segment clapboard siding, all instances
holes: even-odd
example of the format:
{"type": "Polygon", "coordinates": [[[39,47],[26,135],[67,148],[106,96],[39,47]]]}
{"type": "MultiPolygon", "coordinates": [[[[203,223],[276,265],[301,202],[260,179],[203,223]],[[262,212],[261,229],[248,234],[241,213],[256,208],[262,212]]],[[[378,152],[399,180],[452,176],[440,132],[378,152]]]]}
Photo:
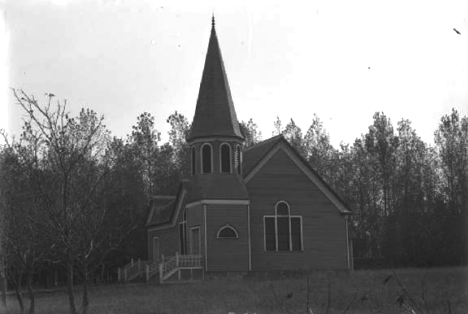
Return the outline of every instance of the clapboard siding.
{"type": "MultiPolygon", "coordinates": [[[[177,217],[175,226],[170,228],[166,228],[161,230],[151,230],[151,227],[148,231],[148,260],[152,260],[153,253],[152,240],[154,236],[159,237],[160,245],[160,254],[164,254],[166,256],[174,256],[176,252],[181,253],[180,248],[179,223],[183,221],[183,217],[184,213],[185,203],[183,203],[177,217]]],[[[194,218],[197,214],[193,214],[197,209],[192,209],[192,215],[194,218]]],[[[189,218],[190,212],[188,210],[187,215],[188,220],[189,218]]]]}
{"type": "Polygon", "coordinates": [[[249,263],[248,225],[248,209],[247,205],[206,205],[207,217],[207,237],[208,251],[206,259],[208,271],[248,271],[249,263]],[[218,229],[228,224],[237,230],[239,237],[238,239],[217,239],[217,235],[218,229]]]}
{"type": "Polygon", "coordinates": [[[172,256],[176,254],[174,253],[179,251],[179,243],[178,228],[178,224],[177,227],[173,227],[169,229],[160,230],[154,231],[148,231],[148,260],[153,260],[153,237],[159,237],[160,249],[160,254],[164,254],[166,256],[172,256]]]}
{"type": "Polygon", "coordinates": [[[246,185],[251,199],[250,207],[251,219],[252,270],[259,271],[290,269],[347,269],[347,261],[346,224],[344,218],[333,204],[281,148],[280,148],[250,180],[246,185]],[[266,252],[264,248],[264,215],[274,215],[276,202],[284,200],[290,204],[291,215],[302,215],[303,243],[303,252],[266,252]]]}

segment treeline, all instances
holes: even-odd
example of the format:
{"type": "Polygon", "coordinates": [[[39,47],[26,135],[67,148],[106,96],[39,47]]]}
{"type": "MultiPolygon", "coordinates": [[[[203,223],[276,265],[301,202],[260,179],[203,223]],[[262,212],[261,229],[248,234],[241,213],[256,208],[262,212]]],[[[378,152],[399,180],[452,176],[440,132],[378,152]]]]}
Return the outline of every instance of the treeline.
{"type": "Polygon", "coordinates": [[[443,116],[434,135],[435,147],[423,142],[411,125],[410,121],[404,119],[398,122],[395,129],[389,118],[382,113],[375,113],[372,124],[366,133],[357,138],[353,144],[343,144],[337,149],[332,146],[328,135],[318,117],[314,116],[312,124],[304,135],[292,119],[283,130],[279,118],[275,123],[276,133],[282,133],[319,174],[333,187],[354,212],[351,231],[354,243],[355,266],[359,268],[378,267],[421,267],[467,265],[468,227],[468,118],[460,116],[455,109],[449,114],[443,116]]]}
{"type": "MultiPolygon", "coordinates": [[[[34,286],[67,285],[71,313],[76,313],[74,283],[83,285],[82,312],[86,313],[89,304],[88,285],[116,280],[117,268],[134,259],[146,259],[146,231],[144,227],[148,206],[153,195],[175,195],[180,180],[190,174],[189,148],[185,141],[191,126],[182,114],[175,112],[166,121],[170,124],[169,141],[161,144],[160,135],[154,127],[154,117],[147,113],[141,113],[127,138],[113,137],[95,111],[83,109],[77,117],[70,117],[63,102],[55,101],[54,95],[48,93],[46,103],[42,105],[32,96],[18,90],[14,94],[26,117],[21,135],[15,140],[3,133],[5,143],[0,148],[0,287],[6,278],[11,288],[15,289],[20,307],[23,312],[22,286],[29,290],[30,314],[34,311],[34,286]]],[[[398,122],[396,130],[384,113],[376,113],[370,129],[352,144],[341,144],[339,148],[333,147],[320,119],[314,114],[310,128],[304,133],[292,120],[284,126],[279,118],[274,122],[275,134],[282,134],[326,181],[333,187],[354,212],[351,223],[356,267],[444,266],[465,264],[467,239],[468,118],[453,112],[441,118],[439,127],[435,132],[435,147],[424,143],[406,119],[398,122]]],[[[263,139],[254,120],[240,123],[248,147],[263,139]]]]}
{"type": "MultiPolygon", "coordinates": [[[[29,314],[34,312],[34,286],[52,287],[66,285],[71,313],[87,312],[89,302],[88,285],[116,281],[117,269],[134,259],[146,259],[146,239],[145,220],[151,196],[155,194],[169,194],[174,192],[180,179],[188,175],[185,137],[189,128],[188,120],[176,112],[166,120],[172,127],[169,143],[160,145],[160,135],[154,128],[154,117],[147,113],[139,116],[131,134],[124,139],[113,137],[104,124],[104,119],[91,110],[83,109],[77,117],[70,117],[65,102],[55,101],[53,94],[47,94],[47,104],[40,104],[36,98],[16,89],[13,94],[26,116],[22,132],[18,139],[13,139],[2,132],[4,143],[0,150],[0,286],[4,292],[7,280],[9,288],[15,290],[21,313],[25,309],[22,286],[27,289],[30,301],[29,314]],[[74,286],[81,283],[83,294],[81,306],[76,306],[74,286]]],[[[6,302],[5,293],[2,293],[2,304],[6,302]]]]}

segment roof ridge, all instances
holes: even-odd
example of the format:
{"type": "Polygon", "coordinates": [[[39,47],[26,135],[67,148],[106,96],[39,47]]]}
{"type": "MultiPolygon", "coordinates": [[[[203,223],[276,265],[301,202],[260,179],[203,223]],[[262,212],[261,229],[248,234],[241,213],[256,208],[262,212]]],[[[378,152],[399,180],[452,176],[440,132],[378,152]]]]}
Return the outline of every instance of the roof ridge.
{"type": "Polygon", "coordinates": [[[349,212],[342,212],[339,208],[338,210],[344,214],[353,212],[351,208],[349,206],[338,193],[337,191],[331,187],[331,186],[312,166],[286,139],[285,141],[286,145],[289,149],[289,150],[293,152],[296,156],[313,174],[325,187],[329,191],[330,191],[333,196],[338,199],[338,201],[342,203],[347,211],[349,212]]]}
{"type": "Polygon", "coordinates": [[[257,148],[264,145],[265,144],[267,144],[280,138],[284,138],[285,137],[281,134],[275,136],[260,142],[256,144],[245,149],[244,152],[246,152],[254,148],[257,148]]]}

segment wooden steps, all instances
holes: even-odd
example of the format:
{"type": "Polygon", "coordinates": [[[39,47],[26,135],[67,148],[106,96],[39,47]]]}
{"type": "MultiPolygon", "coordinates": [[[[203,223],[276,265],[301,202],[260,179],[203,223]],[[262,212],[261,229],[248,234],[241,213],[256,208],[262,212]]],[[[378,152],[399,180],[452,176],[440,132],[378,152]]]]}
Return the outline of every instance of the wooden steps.
{"type": "Polygon", "coordinates": [[[187,279],[192,281],[199,278],[200,276],[194,276],[194,272],[196,274],[200,273],[201,275],[200,281],[204,279],[204,270],[203,257],[200,255],[180,255],[176,253],[176,255],[163,263],[161,263],[159,267],[160,283],[162,284],[168,282],[166,281],[177,282],[182,281],[187,279]],[[191,276],[187,276],[188,273],[191,276]]]}
{"type": "Polygon", "coordinates": [[[130,282],[138,279],[148,281],[157,275],[158,275],[160,284],[167,283],[185,283],[204,280],[204,263],[203,256],[199,255],[179,255],[177,252],[176,255],[168,258],[164,258],[160,261],[134,261],[122,268],[119,268],[118,273],[118,278],[120,282],[130,282]]]}

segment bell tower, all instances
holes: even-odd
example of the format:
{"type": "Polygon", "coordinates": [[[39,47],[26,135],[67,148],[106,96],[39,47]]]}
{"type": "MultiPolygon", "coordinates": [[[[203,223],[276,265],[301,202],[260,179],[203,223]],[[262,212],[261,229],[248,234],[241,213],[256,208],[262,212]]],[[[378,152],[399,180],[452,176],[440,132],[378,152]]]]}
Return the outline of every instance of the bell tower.
{"type": "MultiPolygon", "coordinates": [[[[192,174],[189,180],[187,208],[187,228],[194,231],[199,230],[204,236],[201,241],[205,254],[205,271],[248,271],[250,266],[249,221],[249,209],[250,199],[242,175],[242,147],[244,140],[237,118],[215,28],[215,22],[213,17],[210,37],[194,116],[190,133],[187,139],[190,149],[192,174]]],[[[197,243],[197,234],[191,235],[189,243],[197,243]]]]}
{"type": "Polygon", "coordinates": [[[190,134],[186,140],[190,146],[191,170],[192,176],[216,174],[241,176],[242,167],[242,146],[244,138],[239,126],[220,49],[215,28],[215,21],[213,15],[211,33],[197,101],[195,113],[190,134]]]}

